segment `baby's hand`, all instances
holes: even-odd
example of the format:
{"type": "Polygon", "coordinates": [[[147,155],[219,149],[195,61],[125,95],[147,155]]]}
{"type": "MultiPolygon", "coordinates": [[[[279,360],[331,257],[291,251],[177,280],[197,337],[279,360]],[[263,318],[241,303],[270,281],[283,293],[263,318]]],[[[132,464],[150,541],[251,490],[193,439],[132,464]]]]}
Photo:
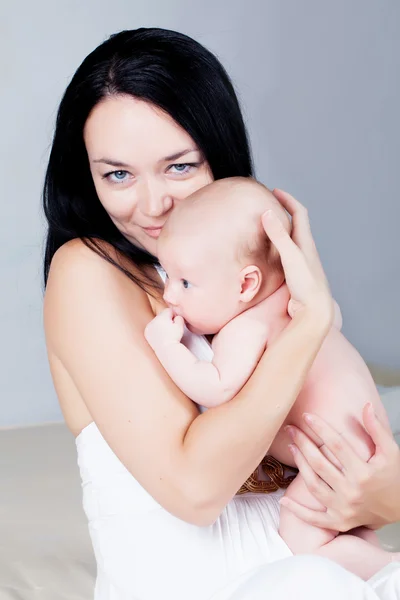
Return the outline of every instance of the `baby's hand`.
{"type": "Polygon", "coordinates": [[[158,315],[146,326],[144,334],[147,341],[153,349],[174,343],[179,343],[183,337],[184,331],[184,321],[182,317],[173,315],[173,309],[167,308],[158,315]]]}

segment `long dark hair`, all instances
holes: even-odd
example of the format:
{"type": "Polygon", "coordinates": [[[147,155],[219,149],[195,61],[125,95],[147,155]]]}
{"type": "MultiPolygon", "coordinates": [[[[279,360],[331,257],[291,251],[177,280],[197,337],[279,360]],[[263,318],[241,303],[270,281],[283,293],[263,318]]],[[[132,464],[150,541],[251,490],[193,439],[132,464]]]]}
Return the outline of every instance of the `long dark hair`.
{"type": "Polygon", "coordinates": [[[134,245],[124,237],[113,223],[97,197],[89,166],[83,135],[84,125],[92,109],[107,95],[129,95],[150,102],[168,113],[192,138],[202,152],[211,169],[214,179],[236,176],[253,176],[253,168],[248,140],[238,101],[231,81],[224,68],[213,54],[193,39],[177,32],[156,28],[142,28],[113,35],[87,56],[74,75],[63,97],[58,111],[54,136],[44,184],[43,205],[48,225],[44,262],[44,281],[46,286],[52,256],[67,241],[78,238],[142,287],[145,279],[134,276],[108,254],[100,240],[110,243],[118,254],[130,258],[139,268],[158,262],[155,257],[134,245]]]}

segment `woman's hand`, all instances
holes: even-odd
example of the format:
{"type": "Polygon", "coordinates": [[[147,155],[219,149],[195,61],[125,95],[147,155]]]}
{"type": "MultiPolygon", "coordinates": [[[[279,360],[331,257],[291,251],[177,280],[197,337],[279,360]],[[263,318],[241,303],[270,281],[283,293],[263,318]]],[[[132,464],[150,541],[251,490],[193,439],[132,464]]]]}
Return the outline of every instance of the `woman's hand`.
{"type": "Polygon", "coordinates": [[[292,317],[297,313],[310,309],[316,321],[319,316],[329,329],[332,323],[334,313],[333,302],[329,287],[311,232],[307,209],[302,205],[291,195],[281,190],[274,189],[273,194],[290,215],[292,219],[292,235],[290,236],[273,210],[268,210],[262,217],[262,222],[266,233],[279,252],[287,283],[291,296],[288,308],[289,313],[292,317]]]}
{"type": "Polygon", "coordinates": [[[371,405],[369,404],[364,407],[363,416],[364,425],[376,447],[375,453],[368,462],[364,462],[337,431],[316,415],[304,415],[307,424],[324,443],[320,448],[302,431],[294,427],[294,460],[310,492],[327,508],[323,511],[310,510],[286,497],[280,502],[302,520],[314,526],[345,532],[363,524],[374,529],[400,520],[400,450],[393,437],[391,431],[378,420],[371,405]]]}

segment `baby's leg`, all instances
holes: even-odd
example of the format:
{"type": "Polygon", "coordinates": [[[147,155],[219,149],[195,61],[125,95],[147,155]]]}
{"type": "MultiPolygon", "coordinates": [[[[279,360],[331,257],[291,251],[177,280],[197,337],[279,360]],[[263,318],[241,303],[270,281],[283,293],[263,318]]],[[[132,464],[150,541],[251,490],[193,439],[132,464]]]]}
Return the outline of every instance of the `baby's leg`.
{"type": "Polygon", "coordinates": [[[339,535],[332,541],[321,547],[316,554],[329,558],[366,581],[387,565],[395,561],[400,562],[400,552],[391,553],[354,535],[345,534],[339,535]]]}
{"type": "MultiPolygon", "coordinates": [[[[301,554],[314,553],[324,545],[331,541],[336,537],[338,532],[313,526],[301,520],[282,505],[280,512],[280,518],[279,533],[294,554],[301,554]]],[[[311,509],[320,510],[324,509],[323,505],[310,493],[300,473],[287,489],[285,496],[292,498],[297,502],[311,509]]]]}
{"type": "MultiPolygon", "coordinates": [[[[339,535],[334,531],[318,528],[307,524],[296,517],[283,506],[281,510],[279,533],[282,537],[294,554],[315,554],[329,558],[365,580],[369,579],[382,568],[391,562],[400,560],[400,553],[389,553],[382,549],[377,543],[375,534],[360,527],[359,533],[355,529],[352,534],[339,535]]],[[[286,494],[305,506],[316,509],[323,507],[309,492],[301,476],[297,476],[288,489],[286,494]]]]}
{"type": "Polygon", "coordinates": [[[348,534],[355,536],[366,541],[370,544],[377,547],[381,548],[381,544],[379,539],[375,531],[370,529],[366,527],[361,527],[356,528],[349,531],[348,534]]]}

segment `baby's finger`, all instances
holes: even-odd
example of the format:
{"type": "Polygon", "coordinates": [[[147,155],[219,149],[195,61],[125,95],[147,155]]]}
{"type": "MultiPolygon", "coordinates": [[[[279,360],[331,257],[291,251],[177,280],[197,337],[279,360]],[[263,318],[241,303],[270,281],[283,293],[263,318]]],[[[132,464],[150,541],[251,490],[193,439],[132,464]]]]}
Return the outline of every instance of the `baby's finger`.
{"type": "Polygon", "coordinates": [[[184,321],[183,317],[178,315],[179,316],[175,316],[174,321],[174,323],[178,326],[183,329],[184,327],[184,321]]]}

